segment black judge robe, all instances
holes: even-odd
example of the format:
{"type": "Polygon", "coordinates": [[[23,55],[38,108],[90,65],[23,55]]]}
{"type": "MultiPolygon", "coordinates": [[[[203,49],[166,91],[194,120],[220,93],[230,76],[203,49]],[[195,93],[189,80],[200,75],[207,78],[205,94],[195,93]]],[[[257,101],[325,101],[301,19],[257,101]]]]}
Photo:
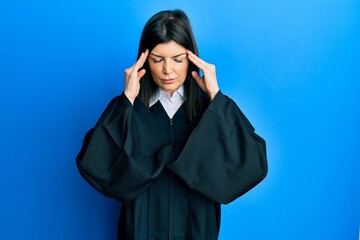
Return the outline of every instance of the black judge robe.
{"type": "Polygon", "coordinates": [[[213,100],[192,125],[185,120],[185,109],[184,103],[170,120],[159,101],[149,109],[137,98],[133,106],[123,93],[111,101],[95,126],[86,134],[82,148],[76,159],[78,168],[83,178],[104,195],[119,200],[122,204],[118,228],[118,239],[155,240],[165,239],[182,240],[188,239],[203,240],[214,240],[218,238],[220,223],[220,203],[227,204],[248,191],[264,179],[267,173],[267,164],[265,144],[264,140],[256,134],[251,124],[233,101],[219,91],[213,100]]]}

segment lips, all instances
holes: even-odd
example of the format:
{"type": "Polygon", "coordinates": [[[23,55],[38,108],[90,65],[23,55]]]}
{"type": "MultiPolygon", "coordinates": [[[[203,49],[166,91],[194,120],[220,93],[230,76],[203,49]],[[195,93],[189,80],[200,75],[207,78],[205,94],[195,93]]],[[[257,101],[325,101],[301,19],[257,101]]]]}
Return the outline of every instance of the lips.
{"type": "Polygon", "coordinates": [[[164,83],[171,83],[175,81],[175,78],[170,78],[168,79],[162,79],[160,80],[164,83]]]}

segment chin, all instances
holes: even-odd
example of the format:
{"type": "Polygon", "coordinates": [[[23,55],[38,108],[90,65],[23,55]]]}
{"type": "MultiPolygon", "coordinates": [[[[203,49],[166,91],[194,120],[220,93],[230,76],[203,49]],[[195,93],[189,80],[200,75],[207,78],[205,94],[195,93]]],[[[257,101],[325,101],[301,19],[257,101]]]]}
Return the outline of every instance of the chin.
{"type": "Polygon", "coordinates": [[[161,87],[161,89],[170,95],[172,95],[177,89],[177,87],[168,87],[164,86],[166,87],[161,87]]]}

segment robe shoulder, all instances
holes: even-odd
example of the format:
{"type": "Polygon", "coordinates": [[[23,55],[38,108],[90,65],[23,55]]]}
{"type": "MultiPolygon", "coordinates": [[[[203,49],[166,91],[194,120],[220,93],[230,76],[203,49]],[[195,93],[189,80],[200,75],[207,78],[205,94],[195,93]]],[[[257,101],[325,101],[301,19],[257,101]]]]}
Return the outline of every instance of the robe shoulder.
{"type": "Polygon", "coordinates": [[[156,178],[165,166],[169,154],[172,148],[158,130],[157,122],[152,117],[146,106],[140,100],[136,100],[133,106],[123,93],[111,101],[96,124],[85,136],[82,147],[76,158],[76,162],[79,172],[85,180],[97,190],[106,196],[117,199],[125,203],[130,201],[147,189],[151,184],[152,180],[156,178]],[[154,136],[158,136],[158,141],[151,141],[154,136]]]}
{"type": "Polygon", "coordinates": [[[203,115],[199,123],[191,134],[177,159],[167,166],[184,181],[191,188],[201,193],[211,199],[217,202],[226,204],[234,200],[251,189],[263,180],[267,174],[268,169],[266,151],[266,145],[264,139],[255,133],[255,129],[233,100],[223,94],[219,91],[203,115]]]}

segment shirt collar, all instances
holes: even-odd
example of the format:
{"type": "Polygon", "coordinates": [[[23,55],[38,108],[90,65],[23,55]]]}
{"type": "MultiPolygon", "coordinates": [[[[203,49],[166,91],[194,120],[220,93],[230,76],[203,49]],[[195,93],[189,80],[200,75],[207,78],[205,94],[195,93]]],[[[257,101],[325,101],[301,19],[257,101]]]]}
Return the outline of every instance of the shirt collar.
{"type": "Polygon", "coordinates": [[[151,107],[153,105],[161,98],[170,99],[168,100],[176,99],[180,99],[175,101],[179,101],[179,100],[183,102],[184,100],[184,96],[185,90],[184,92],[184,87],[182,84],[173,94],[170,98],[170,95],[164,91],[160,88],[157,89],[154,93],[150,100],[150,104],[148,105],[151,107]]]}

